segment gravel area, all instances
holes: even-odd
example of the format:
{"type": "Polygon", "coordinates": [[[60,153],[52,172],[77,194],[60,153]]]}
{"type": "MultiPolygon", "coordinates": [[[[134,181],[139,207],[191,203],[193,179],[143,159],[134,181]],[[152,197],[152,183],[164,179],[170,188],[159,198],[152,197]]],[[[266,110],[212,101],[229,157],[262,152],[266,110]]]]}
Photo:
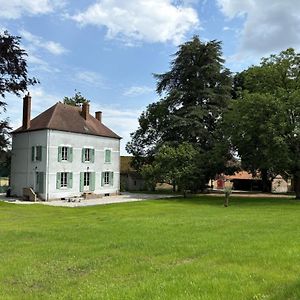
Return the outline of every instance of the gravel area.
{"type": "Polygon", "coordinates": [[[147,200],[152,199],[168,198],[175,197],[174,195],[156,194],[150,194],[128,193],[122,193],[122,195],[112,196],[107,196],[100,198],[84,200],[82,199],[77,199],[73,202],[69,202],[68,200],[56,200],[47,202],[41,201],[37,202],[23,201],[19,199],[13,198],[5,198],[0,200],[3,201],[11,203],[29,205],[34,204],[40,204],[53,206],[72,207],[79,207],[88,206],[101,205],[117,203],[130,202],[143,201],[147,200]]]}

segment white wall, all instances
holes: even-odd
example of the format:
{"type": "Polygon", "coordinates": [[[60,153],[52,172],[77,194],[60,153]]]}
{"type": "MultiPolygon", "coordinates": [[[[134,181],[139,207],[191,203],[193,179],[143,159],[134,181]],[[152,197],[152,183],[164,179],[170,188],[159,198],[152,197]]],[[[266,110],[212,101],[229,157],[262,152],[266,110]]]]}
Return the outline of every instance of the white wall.
{"type": "Polygon", "coordinates": [[[95,172],[95,191],[92,192],[96,194],[118,193],[120,184],[120,140],[118,139],[67,132],[53,130],[49,130],[48,135],[49,145],[48,143],[49,163],[49,176],[46,181],[47,182],[47,199],[53,199],[81,195],[80,188],[80,172],[95,172]],[[62,189],[56,189],[56,176],[57,172],[73,172],[73,185],[71,189],[66,188],[62,189]],[[71,146],[73,149],[73,162],[58,162],[58,146],[71,146]],[[113,187],[101,187],[101,173],[105,171],[115,172],[114,173],[113,187]],[[83,163],[82,160],[82,148],[95,148],[95,156],[94,163],[87,162],[83,163]],[[112,163],[104,163],[104,149],[111,149],[112,153],[112,163]]]}
{"type": "MultiPolygon", "coordinates": [[[[47,138],[47,134],[46,130],[38,131],[26,132],[19,134],[13,134],[12,143],[12,151],[11,174],[11,181],[12,195],[22,196],[22,189],[25,187],[30,187],[35,189],[35,180],[36,172],[46,172],[47,138]],[[42,161],[33,162],[31,156],[31,146],[42,146],[42,161]]],[[[44,193],[42,196],[44,199],[44,193]]]]}

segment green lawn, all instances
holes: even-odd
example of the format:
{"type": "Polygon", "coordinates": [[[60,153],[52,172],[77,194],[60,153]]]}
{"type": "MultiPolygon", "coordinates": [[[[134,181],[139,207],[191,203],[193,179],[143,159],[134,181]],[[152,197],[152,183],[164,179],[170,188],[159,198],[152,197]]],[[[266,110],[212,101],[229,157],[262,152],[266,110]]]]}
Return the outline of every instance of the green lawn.
{"type": "Polygon", "coordinates": [[[197,198],[162,200],[80,208],[61,208],[38,205],[17,205],[0,202],[0,299],[174,299],[300,299],[300,202],[288,199],[272,199],[232,198],[229,208],[222,207],[223,197],[199,197],[197,198]]]}

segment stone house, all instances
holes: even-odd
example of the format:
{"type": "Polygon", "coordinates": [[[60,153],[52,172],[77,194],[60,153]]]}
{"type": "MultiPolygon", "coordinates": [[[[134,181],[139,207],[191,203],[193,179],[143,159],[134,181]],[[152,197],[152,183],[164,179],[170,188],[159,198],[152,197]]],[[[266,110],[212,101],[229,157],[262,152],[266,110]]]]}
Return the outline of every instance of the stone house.
{"type": "Polygon", "coordinates": [[[53,199],[57,199],[87,195],[97,196],[119,193],[120,177],[120,137],[101,122],[102,112],[96,112],[94,118],[89,112],[89,104],[85,103],[81,108],[64,104],[59,102],[54,105],[31,120],[31,98],[28,94],[23,100],[23,125],[12,133],[11,191],[12,195],[22,197],[25,189],[30,189],[41,199],[47,201],[53,199]]]}

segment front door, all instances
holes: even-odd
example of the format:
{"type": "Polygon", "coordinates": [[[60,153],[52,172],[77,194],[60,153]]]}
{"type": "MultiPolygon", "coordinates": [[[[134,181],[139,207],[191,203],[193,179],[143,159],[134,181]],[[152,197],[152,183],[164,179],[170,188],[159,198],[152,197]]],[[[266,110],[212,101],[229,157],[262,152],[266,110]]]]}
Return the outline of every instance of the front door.
{"type": "Polygon", "coordinates": [[[90,189],[90,172],[84,172],[83,188],[84,191],[89,191],[90,189]]]}

